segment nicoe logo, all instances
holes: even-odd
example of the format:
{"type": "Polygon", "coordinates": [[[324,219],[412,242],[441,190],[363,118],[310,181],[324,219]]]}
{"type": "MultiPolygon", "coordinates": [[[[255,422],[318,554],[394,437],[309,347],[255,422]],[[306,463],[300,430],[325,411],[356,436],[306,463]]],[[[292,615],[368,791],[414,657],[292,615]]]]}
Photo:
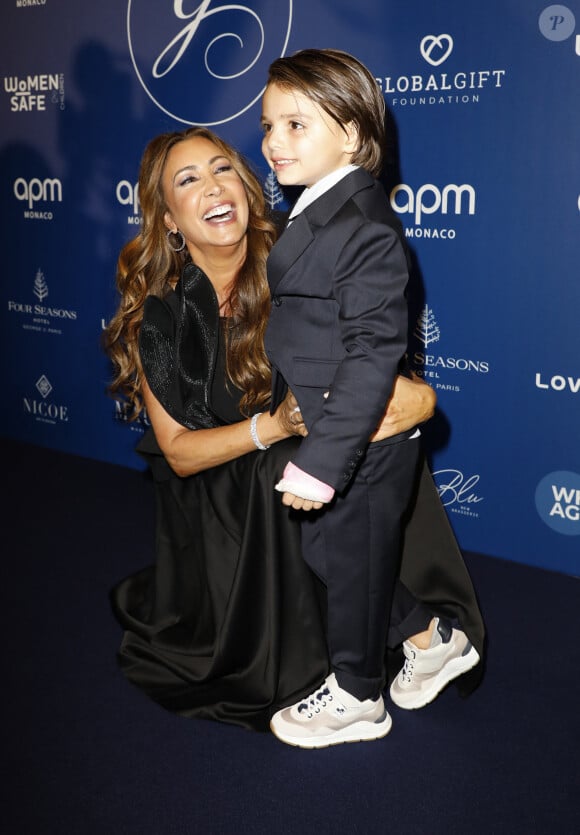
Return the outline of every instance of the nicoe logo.
{"type": "Polygon", "coordinates": [[[580,474],[570,471],[555,471],[545,476],[538,484],[535,495],[536,510],[545,524],[558,533],[572,536],[580,534],[580,474]]]}
{"type": "Polygon", "coordinates": [[[187,3],[183,0],[161,3],[156,0],[128,0],[127,23],[129,48],[134,70],[144,90],[158,108],[177,121],[194,125],[219,125],[236,118],[249,109],[261,97],[269,64],[286,51],[292,23],[292,0],[249,0],[244,3],[221,4],[215,0],[202,0],[198,3],[187,3]]]}
{"type": "Polygon", "coordinates": [[[49,401],[48,398],[53,390],[52,384],[43,373],[40,378],[36,381],[36,387],[41,399],[30,397],[23,397],[23,412],[38,422],[55,425],[61,423],[67,423],[69,419],[68,406],[64,405],[60,405],[49,401]]]}

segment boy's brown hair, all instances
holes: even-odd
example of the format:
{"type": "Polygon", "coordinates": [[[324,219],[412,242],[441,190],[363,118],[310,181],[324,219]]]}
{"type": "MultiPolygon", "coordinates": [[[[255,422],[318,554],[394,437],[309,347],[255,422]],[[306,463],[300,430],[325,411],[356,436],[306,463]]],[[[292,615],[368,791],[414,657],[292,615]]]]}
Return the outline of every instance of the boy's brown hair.
{"type": "Polygon", "coordinates": [[[314,102],[342,127],[351,123],[355,123],[358,133],[358,147],[352,158],[352,163],[359,165],[376,177],[381,171],[386,140],[385,129],[385,102],[376,80],[365,66],[351,55],[341,50],[327,49],[304,49],[290,56],[277,59],[269,67],[268,84],[275,84],[285,90],[293,89],[305,95],[314,102]]]}

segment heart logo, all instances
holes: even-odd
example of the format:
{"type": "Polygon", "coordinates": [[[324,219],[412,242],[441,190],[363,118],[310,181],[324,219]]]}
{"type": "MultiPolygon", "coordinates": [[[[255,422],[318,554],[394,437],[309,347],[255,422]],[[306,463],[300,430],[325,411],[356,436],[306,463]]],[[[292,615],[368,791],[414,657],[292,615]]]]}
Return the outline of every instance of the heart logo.
{"type": "Polygon", "coordinates": [[[420,51],[423,58],[433,66],[437,66],[443,63],[449,56],[453,49],[453,40],[451,36],[447,34],[441,34],[437,36],[433,35],[426,36],[421,40],[420,47],[420,51]],[[435,47],[444,51],[436,58],[430,57],[435,47]]]}

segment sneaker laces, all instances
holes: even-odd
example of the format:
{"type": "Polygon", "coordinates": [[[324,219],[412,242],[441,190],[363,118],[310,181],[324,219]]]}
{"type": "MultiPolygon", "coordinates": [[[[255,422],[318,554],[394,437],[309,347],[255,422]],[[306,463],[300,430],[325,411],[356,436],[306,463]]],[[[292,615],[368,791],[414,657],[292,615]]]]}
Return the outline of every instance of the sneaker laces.
{"type": "Polygon", "coordinates": [[[416,654],[413,650],[410,649],[411,655],[405,657],[405,662],[400,674],[403,682],[409,684],[412,680],[414,669],[414,665],[416,654]]]}
{"type": "Polygon", "coordinates": [[[311,718],[320,712],[328,703],[333,701],[333,696],[328,686],[324,683],[319,689],[308,696],[305,700],[301,701],[297,707],[297,711],[300,715],[306,713],[307,718],[311,718]]]}

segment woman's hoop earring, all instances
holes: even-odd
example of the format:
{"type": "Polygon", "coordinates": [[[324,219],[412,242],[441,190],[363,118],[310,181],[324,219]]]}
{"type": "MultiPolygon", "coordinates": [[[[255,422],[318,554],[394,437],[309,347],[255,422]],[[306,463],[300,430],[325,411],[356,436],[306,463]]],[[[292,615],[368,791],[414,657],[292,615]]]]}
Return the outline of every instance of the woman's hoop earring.
{"type": "Polygon", "coordinates": [[[180,230],[173,231],[168,229],[166,233],[167,240],[170,247],[174,252],[181,252],[185,247],[186,243],[185,238],[183,234],[180,230]],[[174,247],[170,239],[170,235],[180,236],[181,242],[178,247],[174,247]]]}

